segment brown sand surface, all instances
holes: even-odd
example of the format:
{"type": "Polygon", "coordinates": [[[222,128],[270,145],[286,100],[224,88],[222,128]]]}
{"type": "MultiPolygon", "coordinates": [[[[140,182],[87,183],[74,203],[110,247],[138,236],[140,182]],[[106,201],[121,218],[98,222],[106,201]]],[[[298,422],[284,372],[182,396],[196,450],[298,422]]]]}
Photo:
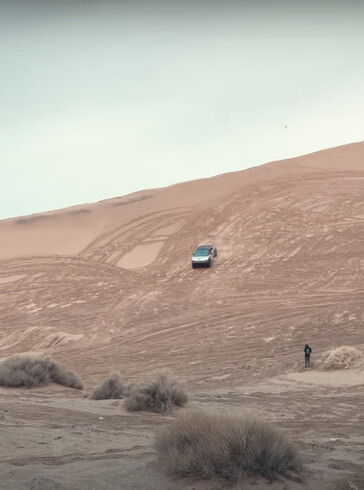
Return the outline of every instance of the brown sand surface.
{"type": "Polygon", "coordinates": [[[221,482],[176,478],[167,475],[158,461],[153,445],[154,433],[184,410],[214,407],[222,410],[252,409],[283,429],[299,445],[305,456],[304,473],[272,482],[247,476],[234,488],[338,490],[364,490],[364,365],[362,360],[350,369],[322,372],[318,361],[328,348],[349,345],[364,351],[363,323],[364,319],[364,143],[358,143],[243,171],[66,209],[0,222],[0,360],[17,353],[47,354],[76,371],[85,383],[85,393],[52,385],[29,390],[0,388],[0,428],[1,434],[0,489],[158,489],[219,490],[225,487],[221,482]],[[185,380],[191,400],[186,407],[165,415],[126,412],[123,400],[94,401],[84,397],[110,373],[117,370],[127,382],[143,381],[162,367],[167,369],[176,377],[185,380]],[[211,269],[191,269],[190,257],[197,244],[212,242],[218,247],[218,256],[211,269]],[[311,370],[303,369],[303,346],[307,341],[313,348],[311,370]]]}

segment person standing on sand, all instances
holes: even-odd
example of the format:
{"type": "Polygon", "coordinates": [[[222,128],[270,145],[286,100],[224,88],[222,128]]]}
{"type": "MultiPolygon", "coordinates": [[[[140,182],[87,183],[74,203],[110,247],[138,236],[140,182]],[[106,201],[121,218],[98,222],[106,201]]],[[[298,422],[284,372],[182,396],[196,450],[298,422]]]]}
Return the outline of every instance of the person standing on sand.
{"type": "Polygon", "coordinates": [[[305,357],[305,369],[309,368],[310,366],[310,356],[312,351],[311,347],[307,344],[306,344],[304,349],[305,357]]]}

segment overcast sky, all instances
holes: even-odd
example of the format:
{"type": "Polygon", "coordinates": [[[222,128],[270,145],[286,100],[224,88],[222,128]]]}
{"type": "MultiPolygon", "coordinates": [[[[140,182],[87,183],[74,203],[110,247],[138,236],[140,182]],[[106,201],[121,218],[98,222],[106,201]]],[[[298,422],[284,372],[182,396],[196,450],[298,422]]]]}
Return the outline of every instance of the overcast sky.
{"type": "Polygon", "coordinates": [[[364,0],[144,0],[0,0],[0,219],[54,209],[123,195],[139,190],[215,175],[364,139],[364,0]]]}

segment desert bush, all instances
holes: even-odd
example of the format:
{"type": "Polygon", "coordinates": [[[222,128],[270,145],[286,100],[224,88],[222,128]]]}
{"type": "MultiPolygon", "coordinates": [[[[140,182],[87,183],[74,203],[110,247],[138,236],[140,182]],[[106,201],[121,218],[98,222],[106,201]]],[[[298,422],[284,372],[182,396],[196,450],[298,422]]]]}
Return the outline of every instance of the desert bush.
{"type": "Polygon", "coordinates": [[[119,374],[117,373],[112,373],[109,377],[104,380],[91,394],[90,398],[95,400],[112,399],[118,399],[122,398],[128,394],[128,388],[123,382],[119,374]]]}
{"type": "Polygon", "coordinates": [[[183,413],[169,425],[165,427],[157,434],[155,445],[160,459],[166,466],[170,473],[180,476],[186,476],[230,480],[236,480],[246,473],[272,478],[276,475],[299,470],[301,466],[301,458],[297,449],[282,431],[254,415],[240,412],[223,413],[216,411],[199,411],[195,410],[183,413]]]}
{"type": "Polygon", "coordinates": [[[185,389],[182,383],[170,377],[165,373],[161,373],[154,379],[144,385],[135,385],[125,402],[125,406],[128,411],[152,411],[157,413],[161,413],[170,410],[173,405],[183,406],[187,403],[188,399],[185,389]]]}
{"type": "Polygon", "coordinates": [[[0,386],[15,387],[25,387],[29,388],[49,384],[53,382],[64,386],[82,390],[83,384],[79,377],[72,371],[48,357],[44,357],[13,355],[0,365],[0,386]]]}
{"type": "Polygon", "coordinates": [[[357,360],[362,356],[362,352],[354,347],[346,346],[342,346],[333,349],[323,354],[321,367],[324,369],[339,369],[348,368],[357,360]]]}

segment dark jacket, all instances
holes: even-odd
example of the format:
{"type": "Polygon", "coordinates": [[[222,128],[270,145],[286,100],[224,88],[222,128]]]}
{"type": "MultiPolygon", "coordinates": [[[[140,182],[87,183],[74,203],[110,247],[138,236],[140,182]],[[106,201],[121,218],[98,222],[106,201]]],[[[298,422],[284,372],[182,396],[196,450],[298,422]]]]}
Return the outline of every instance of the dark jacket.
{"type": "Polygon", "coordinates": [[[311,347],[307,344],[306,344],[304,349],[305,357],[310,357],[310,355],[312,351],[311,347]]]}

